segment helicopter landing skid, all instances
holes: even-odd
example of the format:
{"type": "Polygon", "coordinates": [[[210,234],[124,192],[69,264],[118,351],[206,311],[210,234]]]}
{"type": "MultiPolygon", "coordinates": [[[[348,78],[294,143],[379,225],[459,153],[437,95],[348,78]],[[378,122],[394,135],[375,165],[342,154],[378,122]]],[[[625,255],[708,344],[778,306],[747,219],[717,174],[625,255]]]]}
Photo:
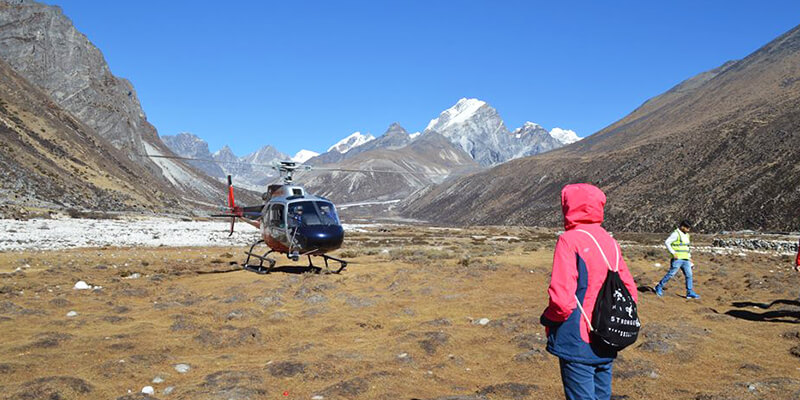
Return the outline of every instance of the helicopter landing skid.
{"type": "MultiPolygon", "coordinates": [[[[348,263],[347,261],[343,260],[323,254],[322,253],[321,257],[323,257],[325,264],[325,269],[326,273],[333,273],[338,274],[344,270],[347,267],[348,263]],[[340,263],[340,267],[336,270],[330,270],[328,260],[332,260],[340,263]]],[[[309,262],[311,266],[311,260],[309,256],[309,262]]]]}
{"type": "Polygon", "coordinates": [[[254,247],[264,242],[262,239],[252,244],[249,251],[244,253],[248,255],[243,265],[243,269],[253,272],[261,274],[266,274],[270,273],[277,261],[267,256],[274,251],[271,249],[262,255],[257,254],[253,252],[254,247]],[[255,258],[259,260],[258,264],[250,264],[251,257],[255,258]],[[270,266],[266,267],[263,265],[266,260],[270,266]]]}

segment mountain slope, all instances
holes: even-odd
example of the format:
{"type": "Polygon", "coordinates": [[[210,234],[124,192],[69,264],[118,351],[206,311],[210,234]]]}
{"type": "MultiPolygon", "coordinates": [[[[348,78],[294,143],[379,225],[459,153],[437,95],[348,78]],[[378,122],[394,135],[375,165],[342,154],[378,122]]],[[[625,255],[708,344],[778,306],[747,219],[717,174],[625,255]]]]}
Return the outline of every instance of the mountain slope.
{"type": "Polygon", "coordinates": [[[402,148],[409,144],[411,140],[410,136],[406,130],[397,123],[392,123],[387,129],[385,133],[379,137],[368,141],[352,148],[346,153],[346,157],[352,157],[358,154],[369,151],[379,149],[385,149],[389,150],[402,148]]]}
{"type": "Polygon", "coordinates": [[[565,184],[575,182],[595,182],[608,194],[607,224],[614,229],[654,231],[669,229],[682,217],[696,219],[701,230],[743,229],[796,230],[800,222],[800,120],[800,30],[798,26],[742,60],[729,63],[683,82],[667,92],[648,101],[621,120],[593,135],[569,146],[540,155],[512,161],[487,171],[446,184],[405,205],[403,212],[408,216],[446,223],[556,225],[560,223],[560,189],[565,184]]]}
{"type": "Polygon", "coordinates": [[[297,181],[303,184],[310,192],[324,196],[338,202],[372,201],[393,200],[405,198],[415,191],[434,183],[441,182],[451,175],[477,170],[480,166],[459,148],[453,145],[444,137],[436,133],[420,137],[407,146],[400,148],[379,148],[361,153],[340,163],[329,166],[333,168],[387,171],[393,171],[401,173],[379,173],[313,170],[298,175],[297,181]]]}
{"type": "MultiPolygon", "coordinates": [[[[211,160],[213,157],[209,149],[208,143],[197,136],[186,132],[175,135],[165,135],[161,136],[163,143],[173,152],[179,156],[204,160],[211,160]]],[[[185,161],[190,165],[212,177],[220,179],[225,178],[225,174],[222,168],[218,164],[199,161],[185,161]]]]}
{"type": "Polygon", "coordinates": [[[69,113],[63,110],[38,88],[28,82],[0,59],[0,168],[4,175],[0,182],[0,215],[7,217],[18,215],[19,210],[34,208],[70,208],[96,210],[159,210],[179,206],[179,194],[173,188],[154,179],[150,172],[132,162],[122,153],[69,113]]]}
{"type": "Polygon", "coordinates": [[[18,1],[0,0],[0,57],[29,82],[39,87],[60,106],[118,149],[130,160],[148,169],[154,178],[173,185],[180,190],[187,190],[188,197],[210,200],[214,198],[217,192],[225,189],[213,180],[176,160],[156,160],[139,156],[152,148],[159,154],[172,154],[159,139],[155,128],[148,122],[132,84],[128,81],[113,75],[100,50],[91,43],[86,36],[79,32],[58,7],[45,5],[29,0],[18,1]],[[182,180],[175,186],[176,178],[182,180]]]}
{"type": "Polygon", "coordinates": [[[549,132],[537,124],[530,122],[526,122],[523,126],[513,131],[512,136],[521,144],[519,149],[513,158],[518,158],[542,153],[556,149],[567,144],[555,137],[549,132]]]}

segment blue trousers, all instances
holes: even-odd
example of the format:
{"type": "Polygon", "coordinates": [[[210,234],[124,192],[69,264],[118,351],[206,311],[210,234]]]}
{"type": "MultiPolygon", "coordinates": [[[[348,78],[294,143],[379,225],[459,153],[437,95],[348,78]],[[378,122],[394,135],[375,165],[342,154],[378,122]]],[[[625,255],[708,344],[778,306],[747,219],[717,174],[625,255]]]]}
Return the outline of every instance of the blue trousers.
{"type": "Polygon", "coordinates": [[[610,400],[611,396],[612,378],[612,371],[613,361],[599,364],[587,364],[559,359],[562,381],[567,400],[610,400]]]}
{"type": "Polygon", "coordinates": [[[693,291],[693,281],[692,268],[689,260],[673,259],[669,270],[658,284],[662,289],[670,279],[676,275],[679,269],[682,270],[685,277],[686,283],[687,294],[694,292],[693,291]]]}

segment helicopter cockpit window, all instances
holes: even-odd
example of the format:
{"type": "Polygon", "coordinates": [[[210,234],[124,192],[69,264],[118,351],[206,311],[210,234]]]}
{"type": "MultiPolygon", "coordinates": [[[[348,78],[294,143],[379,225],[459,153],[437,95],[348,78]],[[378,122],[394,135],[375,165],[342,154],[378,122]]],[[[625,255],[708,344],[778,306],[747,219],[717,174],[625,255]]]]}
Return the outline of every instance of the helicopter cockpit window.
{"type": "Polygon", "coordinates": [[[284,206],[281,204],[273,204],[270,210],[270,226],[277,227],[284,227],[284,206]]]}
{"type": "Polygon", "coordinates": [[[338,217],[332,204],[328,202],[314,201],[300,201],[289,204],[288,218],[290,226],[313,225],[339,225],[338,217]]]}
{"type": "Polygon", "coordinates": [[[338,216],[333,205],[327,202],[315,202],[320,212],[320,216],[323,224],[328,225],[338,225],[339,221],[338,216]]]}

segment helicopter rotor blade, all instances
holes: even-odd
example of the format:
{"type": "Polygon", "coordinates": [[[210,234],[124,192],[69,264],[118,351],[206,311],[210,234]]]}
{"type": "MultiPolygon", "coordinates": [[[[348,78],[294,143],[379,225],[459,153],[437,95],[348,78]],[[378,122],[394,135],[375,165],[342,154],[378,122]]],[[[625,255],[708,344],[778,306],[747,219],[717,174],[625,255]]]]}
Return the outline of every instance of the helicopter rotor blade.
{"type": "Polygon", "coordinates": [[[384,173],[406,175],[443,176],[448,176],[453,174],[432,173],[426,172],[395,171],[387,170],[374,170],[351,168],[341,168],[319,167],[299,163],[291,162],[292,165],[288,167],[278,162],[271,164],[266,164],[231,161],[223,161],[176,156],[171,156],[147,154],[143,154],[139,156],[145,157],[175,159],[189,161],[194,161],[207,162],[221,164],[246,165],[265,167],[280,171],[287,169],[300,172],[305,171],[329,171],[371,173],[384,173]]]}
{"type": "Polygon", "coordinates": [[[337,168],[319,167],[311,166],[309,169],[313,171],[315,170],[320,171],[332,171],[351,172],[374,173],[384,173],[406,175],[413,175],[436,176],[446,176],[450,174],[433,173],[425,172],[396,171],[388,170],[371,170],[367,169],[345,168],[337,168]]]}
{"type": "Polygon", "coordinates": [[[265,164],[244,162],[230,161],[224,161],[209,159],[204,159],[187,157],[175,156],[158,155],[148,154],[138,154],[142,157],[158,158],[175,159],[189,161],[207,162],[221,164],[246,165],[258,166],[270,168],[277,169],[276,164],[265,164]]]}

